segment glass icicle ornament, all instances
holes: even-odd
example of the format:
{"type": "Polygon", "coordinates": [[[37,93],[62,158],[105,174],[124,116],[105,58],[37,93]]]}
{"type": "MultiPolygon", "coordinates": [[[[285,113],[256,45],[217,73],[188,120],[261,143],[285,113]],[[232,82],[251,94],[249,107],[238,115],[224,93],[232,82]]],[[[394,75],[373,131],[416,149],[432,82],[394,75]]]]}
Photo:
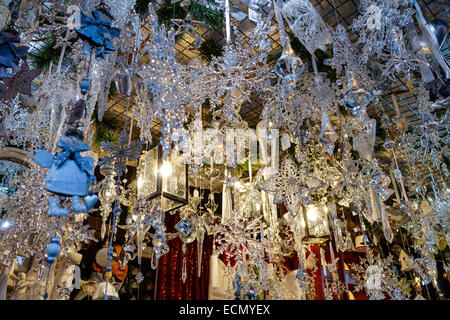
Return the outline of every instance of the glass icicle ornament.
{"type": "Polygon", "coordinates": [[[187,277],[186,257],[186,243],[183,243],[182,248],[183,257],[182,268],[182,278],[183,284],[185,284],[187,277]]]}
{"type": "Polygon", "coordinates": [[[317,48],[326,51],[326,44],[332,43],[332,36],[329,28],[315,8],[311,1],[307,0],[289,0],[284,2],[280,1],[279,2],[282,7],[282,14],[288,23],[290,28],[296,36],[312,55],[313,55],[317,48]]]}
{"type": "Polygon", "coordinates": [[[388,200],[389,194],[387,188],[390,185],[391,181],[388,175],[384,174],[381,170],[376,160],[374,158],[374,168],[373,172],[372,179],[370,182],[371,186],[375,189],[379,197],[384,201],[388,200]]]}
{"type": "Polygon", "coordinates": [[[366,118],[366,107],[371,102],[372,95],[362,88],[360,86],[355,76],[352,72],[348,71],[348,90],[344,97],[344,103],[346,107],[350,109],[353,115],[357,117],[362,123],[366,118]]]}
{"type": "Polygon", "coordinates": [[[169,248],[167,243],[167,239],[165,233],[165,229],[164,222],[165,214],[163,210],[159,207],[157,210],[153,220],[152,225],[155,229],[155,233],[152,240],[153,247],[152,268],[155,269],[158,265],[159,258],[163,255],[169,252],[169,248]]]}
{"type": "Polygon", "coordinates": [[[334,148],[335,147],[334,143],[338,138],[338,136],[336,132],[333,128],[327,113],[323,111],[322,116],[322,118],[321,131],[319,135],[319,139],[320,141],[324,146],[325,151],[331,156],[333,154],[334,148]]]}
{"type": "MultiPolygon", "coordinates": [[[[149,63],[143,64],[139,74],[151,94],[152,104],[152,109],[149,115],[151,119],[156,118],[160,119],[162,123],[160,143],[163,149],[165,160],[169,153],[172,141],[171,140],[172,134],[186,122],[186,111],[185,105],[189,100],[186,92],[184,66],[179,64],[175,59],[175,30],[171,29],[167,33],[164,27],[159,26],[158,19],[152,4],[149,4],[149,24],[151,29],[150,36],[152,43],[148,43],[144,48],[143,53],[149,57],[149,63]]],[[[149,105],[141,105],[146,109],[149,105]]]]}
{"type": "Polygon", "coordinates": [[[361,157],[362,158],[371,163],[373,158],[373,153],[376,137],[376,119],[371,119],[364,123],[363,124],[362,129],[353,139],[353,148],[358,151],[361,157]]]}
{"type": "Polygon", "coordinates": [[[300,58],[295,55],[293,50],[290,44],[287,44],[283,51],[281,56],[276,63],[275,68],[275,72],[282,78],[289,89],[293,90],[298,80],[300,75],[305,68],[305,66],[300,58]]]}
{"type": "Polygon", "coordinates": [[[283,19],[281,12],[281,5],[282,1],[274,0],[274,5],[275,15],[278,23],[278,27],[283,49],[281,56],[278,60],[275,65],[275,70],[276,74],[282,78],[284,85],[286,85],[288,92],[292,92],[297,82],[300,75],[304,70],[305,66],[302,61],[299,57],[295,55],[285,31],[283,19]]]}

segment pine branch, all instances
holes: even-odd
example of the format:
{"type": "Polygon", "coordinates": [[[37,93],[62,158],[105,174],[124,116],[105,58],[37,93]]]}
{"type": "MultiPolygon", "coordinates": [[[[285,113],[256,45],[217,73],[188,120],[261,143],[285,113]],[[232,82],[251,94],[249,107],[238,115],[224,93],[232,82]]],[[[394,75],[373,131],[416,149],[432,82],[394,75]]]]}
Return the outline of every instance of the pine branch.
{"type": "Polygon", "coordinates": [[[58,65],[59,57],[61,53],[61,47],[54,48],[55,44],[55,38],[48,38],[42,42],[42,45],[35,49],[29,52],[29,56],[32,67],[36,69],[41,68],[47,69],[52,61],[54,65],[58,65]]]}
{"type": "Polygon", "coordinates": [[[223,14],[222,10],[216,10],[207,6],[203,5],[199,3],[194,0],[191,0],[189,5],[188,10],[194,20],[202,21],[207,26],[210,28],[214,28],[218,27],[222,24],[223,18],[223,14]]]}
{"type": "Polygon", "coordinates": [[[199,50],[201,58],[209,62],[211,61],[213,56],[217,57],[222,56],[223,52],[223,48],[221,44],[217,41],[214,39],[208,39],[204,41],[203,42],[199,48],[199,50]]]}

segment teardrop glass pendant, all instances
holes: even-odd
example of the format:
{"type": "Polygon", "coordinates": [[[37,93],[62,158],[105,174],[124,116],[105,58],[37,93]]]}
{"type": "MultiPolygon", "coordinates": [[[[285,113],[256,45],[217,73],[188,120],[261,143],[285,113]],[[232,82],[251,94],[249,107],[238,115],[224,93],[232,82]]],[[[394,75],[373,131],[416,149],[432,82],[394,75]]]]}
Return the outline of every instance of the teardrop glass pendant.
{"type": "Polygon", "coordinates": [[[320,141],[324,146],[325,151],[331,156],[333,154],[335,146],[334,143],[338,138],[337,134],[332,126],[331,122],[327,113],[323,111],[322,116],[321,131],[319,135],[319,139],[320,141]]]}
{"type": "Polygon", "coordinates": [[[204,230],[202,227],[201,230],[198,234],[197,237],[197,249],[198,273],[198,278],[201,278],[202,262],[203,243],[204,241],[204,230]]]}
{"type": "Polygon", "coordinates": [[[158,264],[158,257],[157,259],[156,254],[157,253],[153,252],[151,260],[151,267],[152,269],[156,269],[158,264]]]}
{"type": "Polygon", "coordinates": [[[104,239],[105,238],[106,230],[106,225],[105,220],[102,221],[101,232],[101,239],[104,239]]]}
{"type": "Polygon", "coordinates": [[[185,284],[187,276],[186,259],[186,245],[184,242],[182,247],[183,255],[183,259],[182,274],[182,278],[183,284],[185,284]]]}

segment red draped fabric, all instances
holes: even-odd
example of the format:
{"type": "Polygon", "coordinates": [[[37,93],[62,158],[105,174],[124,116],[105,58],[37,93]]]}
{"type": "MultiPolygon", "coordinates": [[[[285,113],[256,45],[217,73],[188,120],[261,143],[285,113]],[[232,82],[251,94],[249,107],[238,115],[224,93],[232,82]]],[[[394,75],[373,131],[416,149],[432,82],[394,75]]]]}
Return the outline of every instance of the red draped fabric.
{"type": "MultiPolygon", "coordinates": [[[[178,237],[168,241],[170,252],[160,258],[157,271],[156,288],[156,300],[208,300],[209,269],[210,257],[212,253],[212,236],[205,235],[202,254],[202,258],[201,279],[197,274],[197,241],[195,240],[191,243],[186,245],[186,264],[187,276],[186,281],[183,285],[182,278],[183,257],[182,246],[182,242],[178,237]]],[[[167,228],[167,232],[176,232],[175,225],[180,220],[179,215],[174,215],[166,214],[165,224],[167,228]]]]}

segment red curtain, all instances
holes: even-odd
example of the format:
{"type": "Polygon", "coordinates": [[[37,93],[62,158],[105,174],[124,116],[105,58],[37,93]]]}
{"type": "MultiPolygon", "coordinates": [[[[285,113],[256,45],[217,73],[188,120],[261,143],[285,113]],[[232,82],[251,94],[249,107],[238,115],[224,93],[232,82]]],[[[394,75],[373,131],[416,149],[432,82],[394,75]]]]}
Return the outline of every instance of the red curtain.
{"type": "MultiPolygon", "coordinates": [[[[205,235],[202,253],[202,259],[201,278],[198,277],[197,268],[198,270],[197,257],[197,239],[191,243],[186,245],[186,268],[187,274],[186,281],[183,285],[182,278],[183,257],[182,246],[182,242],[179,237],[168,241],[170,252],[159,259],[159,265],[157,270],[156,289],[156,300],[208,300],[209,268],[210,257],[212,253],[212,245],[213,237],[205,235]]],[[[166,214],[165,224],[167,228],[167,232],[176,232],[175,225],[180,219],[178,214],[174,215],[166,214]]]]}

